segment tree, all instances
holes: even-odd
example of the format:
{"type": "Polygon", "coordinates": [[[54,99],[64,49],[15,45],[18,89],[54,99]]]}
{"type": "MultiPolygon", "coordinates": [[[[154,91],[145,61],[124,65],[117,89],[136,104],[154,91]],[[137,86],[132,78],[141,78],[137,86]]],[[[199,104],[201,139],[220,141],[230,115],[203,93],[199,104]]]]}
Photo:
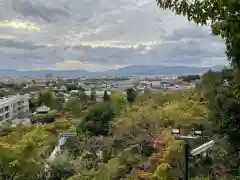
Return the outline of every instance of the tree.
{"type": "Polygon", "coordinates": [[[97,104],[91,108],[90,109],[87,115],[83,118],[82,122],[79,123],[77,127],[77,132],[87,132],[91,135],[96,135],[94,136],[101,135],[107,135],[109,130],[109,122],[114,118],[115,114],[114,115],[114,110],[109,103],[104,102],[102,103],[97,104]]]}
{"type": "Polygon", "coordinates": [[[37,98],[37,105],[40,106],[43,104],[53,109],[57,108],[58,107],[57,103],[58,103],[55,96],[53,92],[49,90],[43,90],[39,92],[38,91],[37,98]]]}
{"type": "Polygon", "coordinates": [[[215,99],[214,101],[210,101],[209,103],[210,115],[210,119],[213,123],[213,131],[219,134],[223,137],[225,136],[228,141],[228,145],[224,148],[227,150],[228,157],[228,161],[223,164],[226,164],[225,169],[229,169],[228,174],[231,174],[235,176],[239,176],[240,159],[239,154],[240,143],[239,142],[240,134],[239,130],[240,126],[240,115],[239,111],[240,105],[240,98],[236,95],[235,91],[236,92],[232,86],[219,86],[216,90],[215,99]]]}
{"type": "Polygon", "coordinates": [[[52,152],[54,146],[55,146],[58,139],[59,132],[69,131],[69,128],[73,125],[69,122],[65,121],[56,122],[42,126],[37,126],[33,125],[31,126],[19,125],[16,127],[10,127],[12,128],[11,132],[8,132],[7,136],[2,134],[0,136],[0,179],[3,180],[36,180],[39,173],[41,171],[45,164],[50,152],[52,152]]]}
{"type": "Polygon", "coordinates": [[[198,0],[194,1],[182,0],[174,0],[176,1],[168,0],[156,0],[159,7],[164,9],[168,9],[179,15],[187,16],[189,21],[193,21],[198,24],[205,25],[210,23],[212,30],[213,35],[221,36],[224,40],[226,45],[226,54],[232,66],[238,69],[240,68],[240,17],[239,13],[240,5],[240,1],[238,0],[218,1],[220,0],[206,0],[202,1],[198,0]]]}
{"type": "Polygon", "coordinates": [[[82,109],[81,109],[83,105],[80,101],[79,98],[73,97],[71,97],[64,105],[64,111],[69,113],[73,116],[76,117],[80,117],[82,114],[82,109]]]}
{"type": "Polygon", "coordinates": [[[13,179],[20,180],[26,178],[24,177],[28,177],[28,179],[34,179],[39,171],[41,166],[40,159],[41,158],[36,155],[37,152],[36,145],[33,141],[29,142],[25,146],[13,145],[11,147],[7,144],[0,143],[0,179],[3,180],[8,180],[13,179]]]}
{"type": "Polygon", "coordinates": [[[197,89],[203,97],[209,101],[210,101],[214,100],[215,96],[215,93],[212,93],[217,89],[215,88],[222,84],[222,74],[221,72],[217,72],[209,71],[203,75],[200,82],[197,85],[197,89]]]}
{"type": "Polygon", "coordinates": [[[43,147],[46,148],[46,141],[42,141],[46,138],[51,139],[51,136],[42,130],[42,128],[37,128],[31,131],[26,132],[27,128],[22,127],[18,127],[18,128],[10,134],[5,138],[1,139],[0,148],[0,180],[8,180],[12,179],[17,180],[25,179],[26,177],[30,180],[34,180],[43,165],[44,161],[41,156],[43,151],[43,147]]]}
{"type": "Polygon", "coordinates": [[[97,101],[96,100],[96,92],[93,90],[91,90],[90,100],[93,102],[97,101]]]}
{"type": "Polygon", "coordinates": [[[200,75],[183,75],[185,76],[181,76],[178,78],[184,80],[182,81],[190,82],[195,80],[199,80],[200,79],[200,75]]]}
{"type": "Polygon", "coordinates": [[[105,89],[103,98],[104,102],[111,100],[110,99],[110,97],[107,90],[106,91],[105,89]]]}
{"type": "Polygon", "coordinates": [[[79,95],[80,101],[85,103],[86,104],[87,103],[89,98],[84,91],[80,91],[79,95]]]}
{"type": "Polygon", "coordinates": [[[78,90],[78,87],[74,84],[66,84],[67,91],[78,90]]]}
{"type": "MultiPolygon", "coordinates": [[[[229,70],[224,69],[222,72],[209,72],[203,75],[203,78],[199,84],[200,90],[202,94],[207,101],[207,105],[209,112],[208,114],[210,122],[212,122],[212,132],[219,134],[217,141],[227,141],[229,143],[223,148],[227,151],[226,153],[227,158],[218,158],[222,159],[221,170],[224,166],[225,174],[229,175],[231,174],[238,175],[237,169],[240,165],[239,157],[238,153],[240,146],[239,140],[240,136],[239,127],[240,129],[240,114],[238,110],[240,107],[240,98],[234,86],[233,75],[229,70]],[[224,83],[226,79],[228,83],[224,83]]],[[[218,163],[219,160],[215,160],[217,161],[213,163],[218,163]]]]}
{"type": "Polygon", "coordinates": [[[57,93],[56,96],[56,103],[57,101],[56,105],[57,103],[56,107],[58,110],[62,110],[63,105],[65,102],[65,97],[63,93],[57,93]]]}
{"type": "Polygon", "coordinates": [[[121,110],[123,109],[127,102],[124,98],[122,94],[118,92],[116,92],[112,94],[111,97],[110,102],[115,111],[115,112],[117,115],[120,114],[121,110]]]}
{"type": "Polygon", "coordinates": [[[128,102],[133,103],[137,96],[137,93],[135,89],[133,88],[129,88],[126,90],[127,94],[127,98],[128,102]]]}

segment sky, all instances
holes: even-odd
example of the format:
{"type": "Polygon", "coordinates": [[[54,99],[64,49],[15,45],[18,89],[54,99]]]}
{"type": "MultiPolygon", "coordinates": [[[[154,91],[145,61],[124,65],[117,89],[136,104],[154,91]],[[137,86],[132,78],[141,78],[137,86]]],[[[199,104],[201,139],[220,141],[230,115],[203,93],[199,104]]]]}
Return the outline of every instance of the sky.
{"type": "Polygon", "coordinates": [[[115,69],[131,65],[147,64],[154,65],[175,65],[198,66],[210,66],[226,64],[225,48],[224,43],[219,37],[212,37],[210,28],[198,26],[190,22],[184,17],[174,15],[173,13],[165,10],[159,9],[156,4],[155,0],[0,0],[0,69],[36,70],[43,69],[82,69],[90,71],[103,71],[109,69],[115,69]]]}

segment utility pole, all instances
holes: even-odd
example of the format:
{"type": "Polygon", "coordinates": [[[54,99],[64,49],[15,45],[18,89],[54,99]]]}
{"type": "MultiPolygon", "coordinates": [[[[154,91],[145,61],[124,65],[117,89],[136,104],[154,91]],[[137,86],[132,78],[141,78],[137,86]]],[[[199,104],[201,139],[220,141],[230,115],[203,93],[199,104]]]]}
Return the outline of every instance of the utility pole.
{"type": "Polygon", "coordinates": [[[189,145],[187,141],[184,142],[186,142],[184,146],[184,180],[188,180],[188,169],[189,155],[189,145]]]}
{"type": "Polygon", "coordinates": [[[184,140],[185,141],[184,150],[184,180],[188,180],[189,174],[189,169],[188,165],[189,163],[189,159],[190,155],[193,156],[195,156],[199,154],[203,153],[213,146],[216,143],[212,140],[190,151],[189,140],[193,139],[197,139],[204,136],[202,136],[202,131],[193,131],[193,134],[195,135],[181,136],[180,133],[180,129],[173,129],[172,132],[176,139],[180,140],[184,140]]]}

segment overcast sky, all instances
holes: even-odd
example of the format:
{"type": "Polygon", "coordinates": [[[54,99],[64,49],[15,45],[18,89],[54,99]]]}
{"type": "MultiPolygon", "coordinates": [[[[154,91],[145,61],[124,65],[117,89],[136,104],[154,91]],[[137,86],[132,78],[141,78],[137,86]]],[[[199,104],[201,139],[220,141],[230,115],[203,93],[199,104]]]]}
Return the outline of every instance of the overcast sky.
{"type": "Polygon", "coordinates": [[[129,65],[144,64],[184,65],[193,66],[206,66],[221,65],[226,63],[226,58],[224,53],[225,47],[223,42],[220,38],[211,36],[211,30],[207,27],[201,27],[189,22],[185,18],[177,16],[171,13],[157,8],[155,0],[0,0],[0,69],[15,69],[24,70],[47,69],[83,69],[93,71],[100,71],[122,67],[129,65]]]}

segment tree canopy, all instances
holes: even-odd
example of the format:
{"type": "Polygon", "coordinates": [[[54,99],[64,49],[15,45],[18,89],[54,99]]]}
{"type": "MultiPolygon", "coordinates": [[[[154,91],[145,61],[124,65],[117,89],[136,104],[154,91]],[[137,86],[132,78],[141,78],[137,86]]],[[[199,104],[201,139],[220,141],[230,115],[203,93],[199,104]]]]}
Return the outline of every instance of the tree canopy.
{"type": "Polygon", "coordinates": [[[77,127],[77,131],[80,132],[86,132],[91,134],[92,135],[105,135],[108,133],[109,127],[109,121],[111,121],[115,115],[114,110],[109,103],[105,102],[97,104],[95,106],[91,107],[89,111],[82,121],[77,127]]]}

